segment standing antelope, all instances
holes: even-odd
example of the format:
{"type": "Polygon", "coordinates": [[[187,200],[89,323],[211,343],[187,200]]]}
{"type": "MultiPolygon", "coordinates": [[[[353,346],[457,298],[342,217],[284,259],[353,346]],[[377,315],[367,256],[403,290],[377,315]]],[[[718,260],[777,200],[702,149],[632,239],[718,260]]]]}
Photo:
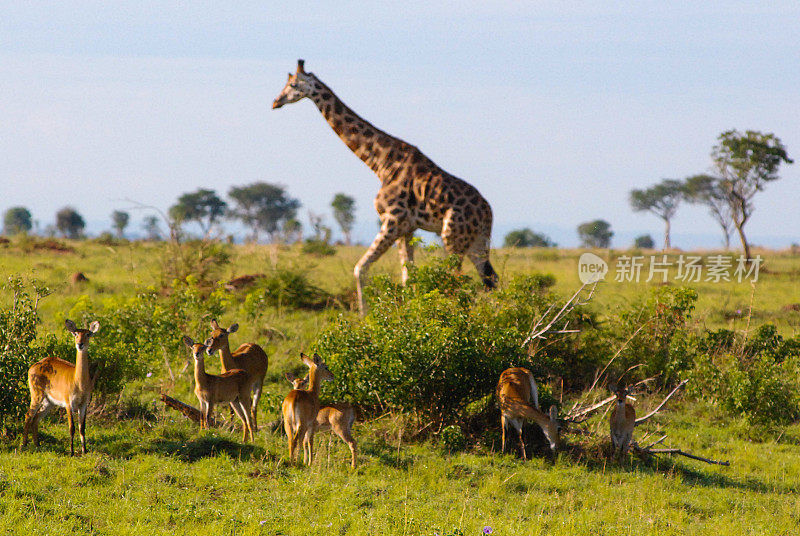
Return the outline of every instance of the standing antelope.
{"type": "Polygon", "coordinates": [[[254,441],[254,437],[250,412],[250,380],[246,372],[240,369],[229,370],[220,375],[206,374],[204,362],[207,347],[202,344],[195,344],[191,338],[184,335],[183,342],[191,350],[195,363],[195,393],[200,403],[201,415],[201,429],[207,429],[214,405],[218,403],[230,403],[231,407],[243,424],[243,442],[247,442],[248,436],[254,441]]]}
{"type": "Polygon", "coordinates": [[[535,421],[541,428],[550,444],[552,451],[558,450],[560,440],[559,436],[558,411],[556,406],[551,406],[549,416],[539,410],[538,391],[536,383],[531,372],[524,368],[517,367],[507,369],[501,374],[497,385],[496,392],[501,410],[502,444],[502,451],[505,452],[506,436],[506,429],[510,425],[517,431],[523,459],[527,459],[522,431],[524,419],[535,421]]]}
{"type": "Polygon", "coordinates": [[[239,346],[235,351],[231,353],[228,335],[237,331],[239,327],[237,323],[232,324],[227,330],[219,325],[216,320],[212,318],[211,325],[213,331],[211,335],[204,343],[207,348],[208,355],[212,355],[215,351],[219,351],[221,366],[223,372],[235,369],[241,369],[245,371],[248,377],[250,385],[249,389],[252,394],[252,404],[249,409],[253,430],[258,431],[257,416],[257,406],[259,402],[268,365],[268,356],[258,344],[252,343],[246,343],[239,346]]]}
{"type": "MultiPolygon", "coordinates": [[[[342,402],[344,403],[333,403],[320,407],[314,423],[315,431],[322,431],[331,430],[347,444],[351,453],[351,467],[356,468],[357,445],[352,435],[352,426],[355,420],[355,410],[351,404],[342,402]]],[[[308,377],[304,378],[297,378],[291,371],[285,374],[286,379],[293,385],[293,389],[307,389],[308,385],[308,377]]]]}
{"type": "Polygon", "coordinates": [[[73,321],[66,319],[65,328],[73,335],[77,352],[75,364],[53,356],[44,358],[30,367],[28,373],[28,384],[30,389],[31,401],[26,417],[23,430],[23,446],[27,445],[28,433],[32,432],[34,444],[39,446],[38,431],[39,420],[55,406],[65,407],[70,434],[70,453],[74,456],[74,438],[75,426],[73,414],[78,414],[82,453],[86,454],[85,427],[86,411],[91,398],[93,382],[90,378],[87,347],[89,339],[99,330],[100,324],[96,321],[92,322],[88,329],[78,329],[73,321]]]}
{"type": "Polygon", "coordinates": [[[290,459],[294,460],[297,444],[302,435],[303,441],[303,455],[305,464],[310,465],[313,459],[313,437],[315,430],[315,422],[320,409],[319,397],[320,381],[332,381],[334,377],[318,354],[314,354],[313,359],[301,353],[301,358],[304,364],[309,367],[309,387],[305,389],[293,389],[285,398],[282,405],[282,412],[285,431],[287,435],[290,459]]]}
{"type": "Polygon", "coordinates": [[[610,433],[612,442],[615,452],[615,456],[621,458],[628,450],[632,441],[632,437],[635,425],[636,417],[636,413],[633,405],[627,402],[628,391],[624,386],[620,385],[616,391],[617,399],[616,404],[611,414],[610,421],[610,433]]]}

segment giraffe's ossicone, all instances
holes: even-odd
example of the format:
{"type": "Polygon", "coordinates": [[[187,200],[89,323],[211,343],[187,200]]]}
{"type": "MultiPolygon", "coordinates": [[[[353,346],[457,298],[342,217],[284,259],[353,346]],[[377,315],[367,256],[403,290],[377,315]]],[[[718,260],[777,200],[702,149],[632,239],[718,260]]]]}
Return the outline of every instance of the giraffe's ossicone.
{"type": "Polygon", "coordinates": [[[489,260],[492,214],[490,204],[472,185],[444,171],[415,147],[376,128],[353,112],[322,82],[312,73],[304,71],[304,60],[298,60],[296,73],[289,74],[287,84],[272,104],[273,109],[307,98],[313,101],[329,124],[350,149],[376,173],[382,184],[375,200],[375,206],[381,221],[381,229],[364,256],[359,260],[354,269],[359,305],[362,315],[365,309],[363,287],[368,267],[397,240],[401,260],[403,283],[408,278],[407,264],[413,261],[413,250],[410,241],[416,228],[440,234],[446,251],[461,258],[465,255],[473,262],[487,288],[492,288],[496,285],[498,277],[489,260]]]}

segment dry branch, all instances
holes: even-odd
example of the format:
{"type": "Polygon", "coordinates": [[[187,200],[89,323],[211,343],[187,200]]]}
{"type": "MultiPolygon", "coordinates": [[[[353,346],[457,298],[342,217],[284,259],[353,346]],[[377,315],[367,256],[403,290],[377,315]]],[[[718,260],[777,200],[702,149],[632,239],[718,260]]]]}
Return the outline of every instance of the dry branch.
{"type": "MultiPolygon", "coordinates": [[[[180,412],[189,419],[199,424],[201,421],[201,411],[198,409],[162,393],[160,396],[162,401],[164,402],[166,406],[174,409],[180,412]]],[[[211,426],[215,426],[213,418],[211,418],[209,424],[211,426]]]]}
{"type": "MultiPolygon", "coordinates": [[[[577,404],[570,412],[569,411],[565,417],[565,421],[578,424],[587,420],[592,413],[602,408],[616,399],[616,395],[612,395],[590,406],[583,408],[579,408],[577,404]]],[[[633,389],[639,386],[654,380],[657,377],[654,377],[643,379],[629,387],[633,389]]]]}
{"type": "Polygon", "coordinates": [[[720,461],[702,457],[683,451],[677,448],[649,449],[633,446],[634,452],[640,455],[645,454],[645,455],[666,454],[677,454],[696,460],[711,464],[715,464],[729,467],[730,463],[726,461],[720,461]]]}
{"type": "Polygon", "coordinates": [[[659,412],[669,399],[682,387],[690,380],[686,379],[678,384],[667,396],[655,409],[646,415],[642,417],[635,420],[635,425],[638,425],[644,422],[654,415],[659,412]]]}
{"type": "Polygon", "coordinates": [[[551,316],[550,315],[556,304],[552,303],[545,311],[543,315],[537,320],[531,328],[528,336],[522,343],[523,347],[540,339],[545,339],[547,334],[566,334],[580,332],[576,329],[568,329],[568,322],[567,320],[562,328],[554,331],[550,331],[556,323],[560,321],[578,306],[585,305],[592,298],[598,282],[592,283],[584,283],[562,307],[558,312],[551,316]],[[588,295],[582,301],[580,298],[581,293],[591,284],[592,285],[588,295]]]}

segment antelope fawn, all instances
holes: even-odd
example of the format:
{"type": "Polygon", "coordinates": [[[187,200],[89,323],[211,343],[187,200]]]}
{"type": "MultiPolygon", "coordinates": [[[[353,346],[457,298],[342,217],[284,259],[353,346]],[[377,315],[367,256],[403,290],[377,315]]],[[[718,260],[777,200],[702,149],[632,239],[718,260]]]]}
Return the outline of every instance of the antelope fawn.
{"type": "Polygon", "coordinates": [[[268,366],[268,356],[260,346],[254,343],[246,343],[239,346],[235,351],[231,353],[228,335],[237,331],[239,326],[236,322],[227,329],[223,328],[213,318],[210,323],[213,330],[211,336],[203,343],[207,348],[208,355],[212,355],[215,351],[219,352],[223,372],[235,369],[240,369],[246,372],[250,385],[249,389],[252,396],[249,410],[253,430],[258,431],[257,416],[257,407],[262,391],[264,379],[268,366]]]}
{"type": "Polygon", "coordinates": [[[246,372],[240,369],[229,370],[221,375],[217,375],[206,373],[204,361],[207,348],[202,344],[196,344],[189,336],[183,336],[183,342],[191,350],[195,365],[195,393],[200,403],[201,415],[201,428],[209,429],[208,424],[214,405],[220,403],[229,403],[231,407],[243,424],[243,442],[247,442],[248,434],[251,440],[254,440],[250,411],[250,380],[246,372]]]}
{"type": "MultiPolygon", "coordinates": [[[[352,435],[352,426],[355,420],[355,411],[352,405],[348,403],[333,403],[320,407],[320,408],[314,423],[315,431],[322,431],[331,430],[344,442],[348,445],[351,453],[351,468],[356,468],[357,449],[357,445],[352,435]]],[[[308,385],[308,377],[304,378],[297,378],[291,371],[285,374],[286,379],[293,385],[293,389],[307,389],[308,385]]]]}
{"type": "Polygon", "coordinates": [[[501,410],[502,444],[502,451],[505,452],[506,436],[506,429],[510,425],[517,431],[523,459],[527,459],[523,437],[523,420],[533,420],[540,426],[550,444],[551,449],[555,451],[559,447],[560,439],[560,428],[558,422],[558,411],[556,406],[551,406],[549,415],[539,410],[538,393],[538,388],[531,372],[524,368],[517,367],[507,369],[502,373],[498,381],[496,392],[501,410]]]}
{"type": "Polygon", "coordinates": [[[74,456],[74,440],[75,424],[73,415],[77,414],[82,453],[86,454],[85,425],[87,408],[92,396],[93,382],[90,376],[87,350],[89,339],[101,328],[97,321],[92,322],[88,329],[78,329],[73,321],[66,319],[65,328],[73,335],[77,352],[75,364],[53,356],[44,358],[30,367],[28,373],[28,381],[31,397],[30,406],[23,426],[23,446],[27,445],[29,431],[33,436],[34,445],[39,446],[38,429],[39,421],[55,406],[65,407],[70,434],[70,453],[74,456]]]}
{"type": "Polygon", "coordinates": [[[633,405],[627,402],[628,391],[624,386],[620,385],[616,390],[617,400],[610,417],[610,434],[616,457],[621,458],[629,449],[632,439],[636,418],[636,413],[633,405]]]}
{"type": "Polygon", "coordinates": [[[290,459],[294,460],[298,441],[302,436],[304,464],[310,465],[313,459],[313,437],[315,430],[315,422],[320,408],[319,397],[320,381],[333,381],[333,375],[322,360],[319,355],[315,354],[313,359],[301,353],[301,358],[304,364],[309,367],[309,380],[307,389],[293,389],[285,398],[282,405],[282,412],[285,432],[287,436],[290,459]]]}

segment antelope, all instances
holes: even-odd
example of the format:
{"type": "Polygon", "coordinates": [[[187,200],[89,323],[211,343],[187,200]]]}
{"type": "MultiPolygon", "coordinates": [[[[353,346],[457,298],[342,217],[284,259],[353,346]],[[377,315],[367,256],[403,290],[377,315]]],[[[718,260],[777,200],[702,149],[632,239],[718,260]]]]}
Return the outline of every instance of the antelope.
{"type": "Polygon", "coordinates": [[[627,402],[628,391],[624,386],[620,385],[616,390],[617,399],[616,404],[612,411],[610,419],[610,434],[616,457],[621,458],[628,450],[632,441],[632,437],[635,425],[636,417],[636,413],[633,405],[627,402]]]}
{"type": "MultiPolygon", "coordinates": [[[[352,405],[348,403],[333,403],[320,407],[320,408],[314,423],[315,431],[325,431],[330,430],[340,437],[342,441],[348,445],[351,453],[351,468],[356,468],[357,445],[352,435],[352,426],[355,420],[355,411],[352,405]]],[[[287,372],[284,377],[293,385],[293,389],[307,389],[308,385],[308,377],[304,378],[297,378],[292,372],[287,372]]]]}
{"type": "Polygon", "coordinates": [[[501,374],[497,385],[496,392],[501,408],[502,452],[505,452],[506,436],[506,429],[510,425],[517,431],[521,450],[523,458],[527,460],[522,432],[524,420],[531,420],[536,422],[541,428],[550,444],[550,448],[554,451],[558,449],[560,441],[560,428],[558,422],[558,411],[556,406],[550,406],[549,415],[539,410],[538,388],[531,372],[524,368],[516,367],[507,369],[501,374]]]}
{"type": "Polygon", "coordinates": [[[250,440],[254,440],[250,411],[250,379],[245,371],[240,369],[229,370],[220,375],[209,374],[205,370],[204,358],[207,347],[202,344],[195,344],[191,338],[184,335],[183,342],[191,350],[195,363],[195,393],[200,403],[201,415],[201,429],[208,429],[210,417],[215,403],[229,403],[231,407],[243,424],[243,442],[247,442],[249,433],[250,440]]]}
{"type": "Polygon", "coordinates": [[[252,343],[246,343],[239,346],[233,353],[230,349],[228,335],[237,331],[239,327],[237,323],[232,324],[228,329],[222,328],[215,319],[211,319],[211,326],[213,330],[211,336],[203,342],[207,349],[208,355],[212,355],[215,351],[219,352],[223,372],[235,369],[241,369],[245,371],[250,383],[249,389],[252,394],[252,404],[248,410],[251,416],[252,429],[258,431],[257,416],[257,407],[262,391],[264,379],[268,366],[268,356],[258,344],[252,343]]]}
{"type": "Polygon", "coordinates": [[[55,406],[65,407],[70,434],[70,452],[74,457],[74,442],[75,424],[73,415],[77,414],[82,453],[86,454],[85,425],[87,407],[90,402],[94,383],[90,377],[87,348],[89,340],[101,327],[97,321],[92,322],[87,329],[79,329],[72,320],[66,319],[65,328],[73,335],[76,348],[76,360],[75,364],[53,356],[47,357],[32,365],[28,371],[28,381],[31,397],[30,406],[23,426],[23,446],[27,445],[29,431],[33,436],[34,445],[39,446],[38,431],[39,420],[55,406]]]}
{"type": "Polygon", "coordinates": [[[320,381],[332,381],[334,377],[318,354],[314,354],[313,359],[301,353],[301,358],[304,364],[309,367],[308,389],[292,389],[282,403],[282,412],[285,432],[287,436],[290,459],[294,460],[298,442],[301,436],[303,440],[303,456],[305,464],[310,465],[313,459],[313,437],[315,430],[315,422],[320,409],[319,397],[320,381]]]}

